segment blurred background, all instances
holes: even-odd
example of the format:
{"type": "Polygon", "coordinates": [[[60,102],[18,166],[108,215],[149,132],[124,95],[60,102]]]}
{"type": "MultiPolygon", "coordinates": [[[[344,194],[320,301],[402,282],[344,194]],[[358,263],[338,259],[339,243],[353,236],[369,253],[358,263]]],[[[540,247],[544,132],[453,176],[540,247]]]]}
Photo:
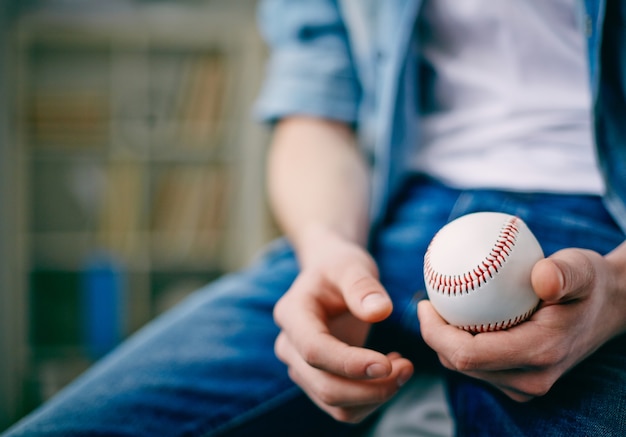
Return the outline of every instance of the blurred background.
{"type": "Polygon", "coordinates": [[[277,234],[264,202],[263,165],[268,133],[251,119],[250,110],[261,80],[266,51],[256,29],[254,0],[141,1],[135,0],[0,0],[0,275],[0,432],[47,399],[127,336],[191,292],[216,277],[246,264],[263,244],[277,234]]]}

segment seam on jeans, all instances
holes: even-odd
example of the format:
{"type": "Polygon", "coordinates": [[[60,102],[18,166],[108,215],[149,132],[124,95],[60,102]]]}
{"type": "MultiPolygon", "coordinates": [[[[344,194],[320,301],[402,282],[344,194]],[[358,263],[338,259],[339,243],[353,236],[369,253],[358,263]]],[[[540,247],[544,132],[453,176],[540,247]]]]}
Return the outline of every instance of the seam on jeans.
{"type": "Polygon", "coordinates": [[[215,428],[205,433],[199,434],[203,437],[208,437],[217,436],[226,431],[233,428],[237,425],[253,419],[261,413],[267,410],[271,410],[273,406],[283,403],[291,398],[295,398],[303,393],[299,387],[295,386],[260,404],[250,409],[245,412],[234,417],[230,420],[215,428]]]}
{"type": "Polygon", "coordinates": [[[466,214],[469,207],[472,203],[474,198],[471,192],[465,191],[461,191],[453,205],[447,218],[448,222],[462,215],[466,214]]]}

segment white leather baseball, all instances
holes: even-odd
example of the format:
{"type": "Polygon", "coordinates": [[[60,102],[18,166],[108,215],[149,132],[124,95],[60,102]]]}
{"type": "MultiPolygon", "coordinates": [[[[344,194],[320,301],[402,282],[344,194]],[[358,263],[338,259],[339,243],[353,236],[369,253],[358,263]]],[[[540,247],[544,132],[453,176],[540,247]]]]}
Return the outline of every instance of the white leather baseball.
{"type": "Polygon", "coordinates": [[[545,256],[536,238],[520,218],[508,214],[492,212],[480,212],[462,216],[443,227],[433,238],[427,250],[424,260],[424,274],[427,292],[433,307],[448,323],[474,333],[507,329],[529,318],[537,307],[539,300],[532,288],[530,278],[531,270],[535,263],[545,256]]]}

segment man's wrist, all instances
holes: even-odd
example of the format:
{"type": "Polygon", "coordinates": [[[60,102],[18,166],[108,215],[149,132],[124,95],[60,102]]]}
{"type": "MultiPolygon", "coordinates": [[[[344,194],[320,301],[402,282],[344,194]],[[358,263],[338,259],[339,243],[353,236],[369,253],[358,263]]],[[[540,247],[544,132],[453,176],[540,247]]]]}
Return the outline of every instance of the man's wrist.
{"type": "Polygon", "coordinates": [[[336,244],[355,244],[364,247],[366,243],[366,232],[354,229],[350,230],[342,229],[329,225],[314,223],[303,227],[301,231],[292,240],[301,266],[303,266],[316,261],[321,249],[331,247],[336,244]]]}

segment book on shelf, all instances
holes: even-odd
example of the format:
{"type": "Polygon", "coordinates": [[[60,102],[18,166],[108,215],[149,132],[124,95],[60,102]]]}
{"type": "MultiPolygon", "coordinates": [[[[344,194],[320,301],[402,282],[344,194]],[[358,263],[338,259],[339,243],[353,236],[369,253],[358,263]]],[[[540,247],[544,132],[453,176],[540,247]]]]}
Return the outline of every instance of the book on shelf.
{"type": "Polygon", "coordinates": [[[140,163],[132,161],[124,161],[120,162],[111,162],[108,166],[106,173],[104,192],[98,224],[98,239],[101,246],[127,258],[135,254],[140,246],[142,211],[144,195],[143,168],[140,163]]]}
{"type": "Polygon", "coordinates": [[[120,263],[116,256],[103,251],[102,253],[92,253],[85,262],[80,273],[80,312],[81,338],[83,347],[89,357],[95,360],[103,356],[119,344],[127,332],[126,325],[127,312],[126,305],[128,291],[126,273],[123,263],[120,263]]]}
{"type": "MultiPolygon", "coordinates": [[[[200,211],[197,223],[197,238],[193,247],[192,256],[201,259],[208,255],[215,259],[219,257],[220,243],[226,231],[227,225],[229,202],[231,195],[232,186],[229,178],[231,173],[229,168],[216,166],[207,171],[205,174],[203,206],[200,211]]],[[[221,260],[217,260],[218,265],[221,260]]]]}
{"type": "Polygon", "coordinates": [[[231,194],[231,185],[229,181],[230,170],[225,167],[216,167],[211,168],[207,173],[205,185],[206,195],[204,199],[204,207],[201,212],[198,222],[198,230],[202,233],[209,233],[214,230],[221,229],[225,227],[228,214],[228,200],[231,194]]]}
{"type": "Polygon", "coordinates": [[[149,102],[148,115],[152,131],[151,146],[156,147],[170,146],[177,143],[179,134],[178,108],[182,101],[181,89],[187,78],[191,55],[187,53],[176,53],[156,51],[150,54],[150,70],[148,76],[149,82],[149,102]]]}
{"type": "MultiPolygon", "coordinates": [[[[151,54],[150,71],[146,80],[150,80],[149,103],[144,112],[155,132],[153,139],[156,145],[165,138],[170,145],[173,141],[181,146],[200,147],[212,147],[218,142],[221,133],[226,91],[228,83],[226,55],[216,52],[178,54],[156,53],[151,54]]],[[[35,143],[71,146],[97,145],[107,141],[111,125],[111,96],[109,92],[80,85],[73,88],[71,83],[64,83],[33,90],[27,101],[25,118],[30,136],[35,143]]],[[[137,100],[142,98],[140,93],[131,95],[131,99],[115,110],[117,114],[131,117],[138,116],[136,107],[137,100]]],[[[124,94],[124,99],[130,98],[124,94]]]]}
{"type": "Polygon", "coordinates": [[[26,116],[27,126],[32,140],[37,144],[56,144],[66,146],[82,146],[94,144],[101,144],[106,140],[109,130],[109,104],[107,96],[101,93],[77,90],[64,90],[36,91],[30,98],[27,104],[28,112],[26,116]]]}
{"type": "Polygon", "coordinates": [[[179,93],[180,98],[177,104],[176,112],[180,127],[179,138],[181,145],[210,147],[215,145],[219,138],[221,131],[223,110],[227,81],[226,60],[224,55],[213,53],[211,54],[197,55],[188,60],[188,64],[182,77],[181,86],[179,93]]]}
{"type": "Polygon", "coordinates": [[[179,99],[179,89],[182,83],[185,79],[189,55],[176,53],[173,54],[168,52],[164,53],[157,52],[150,54],[149,91],[149,107],[150,117],[156,125],[168,122],[176,117],[175,108],[177,107],[179,99]]]}
{"type": "Polygon", "coordinates": [[[224,211],[227,206],[228,183],[225,169],[196,165],[180,165],[166,170],[159,179],[154,197],[152,210],[153,258],[158,262],[169,264],[189,261],[206,265],[215,263],[216,252],[225,227],[225,218],[224,211]]]}

